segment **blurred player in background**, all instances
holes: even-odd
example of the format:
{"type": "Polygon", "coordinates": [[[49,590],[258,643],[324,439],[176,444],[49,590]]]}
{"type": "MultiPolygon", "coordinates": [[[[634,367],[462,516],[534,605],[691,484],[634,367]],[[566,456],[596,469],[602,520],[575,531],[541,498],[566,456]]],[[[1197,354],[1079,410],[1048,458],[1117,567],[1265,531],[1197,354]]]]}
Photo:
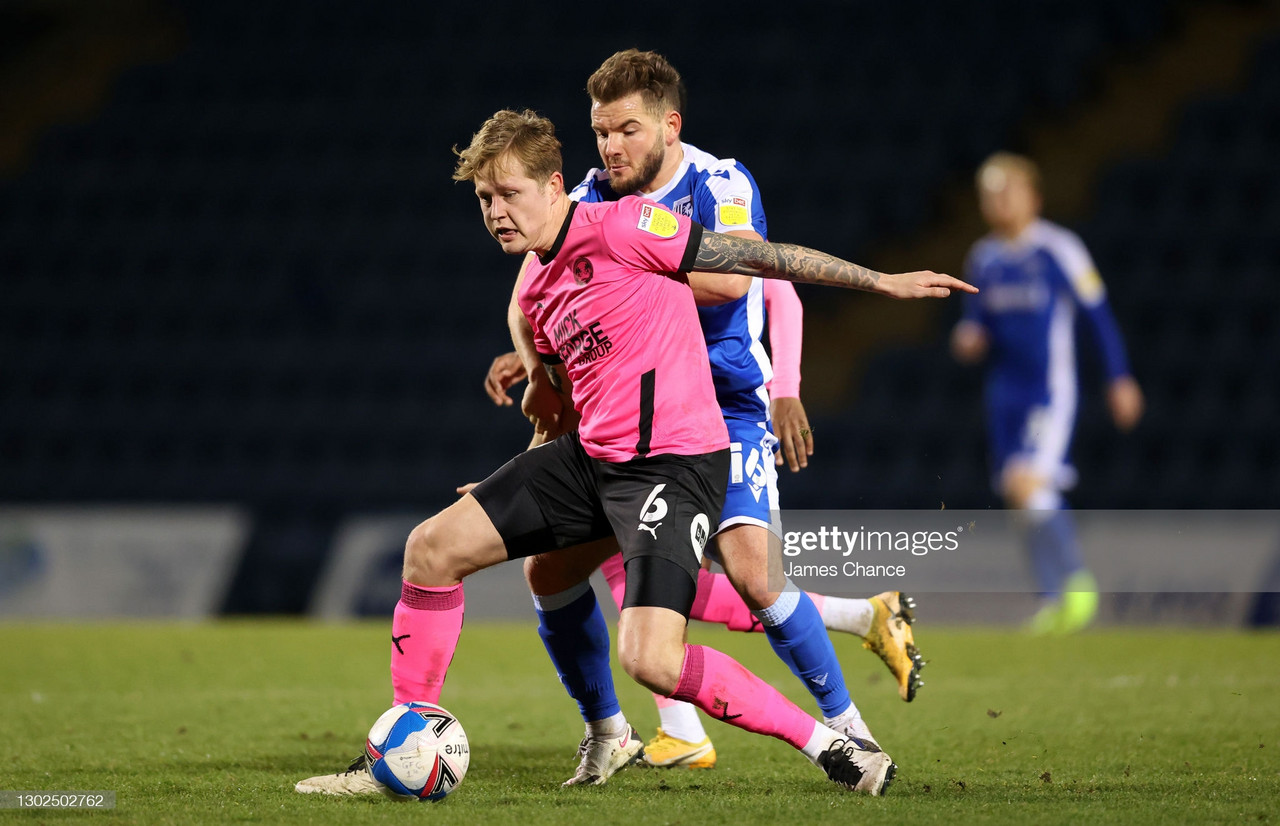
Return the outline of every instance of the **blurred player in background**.
{"type": "MultiPolygon", "coordinates": [[[[903,699],[913,698],[923,661],[913,642],[911,602],[896,592],[858,600],[803,594],[787,581],[780,593],[768,588],[768,537],[778,507],[775,465],[784,461],[798,471],[812,451],[812,433],[798,395],[803,310],[790,282],[691,273],[689,277],[709,354],[716,395],[730,434],[733,465],[716,545],[728,575],[700,572],[692,617],[721,622],[739,630],[763,630],[775,650],[812,693],[830,727],[866,742],[875,742],[848,690],[826,628],[859,634],[893,671],[903,699]],[[770,337],[781,368],[777,376],[761,342],[768,305],[770,337]],[[779,455],[766,385],[772,379],[781,396],[772,401],[783,449],[779,455]]],[[[612,201],[632,193],[645,195],[711,230],[760,241],[768,230],[757,184],[741,162],[717,158],[680,140],[685,94],[679,74],[662,55],[630,49],[613,55],[587,80],[592,102],[591,119],[604,169],[592,169],[569,197],[582,202],[612,201]]],[[[607,631],[594,594],[580,570],[565,570],[565,556],[532,557],[525,565],[540,620],[540,633],[567,689],[578,703],[587,728],[582,774],[600,778],[589,750],[614,739],[614,729],[598,725],[619,712],[611,680],[607,631]],[[599,647],[590,653],[574,642],[586,627],[599,647]]],[[[659,733],[645,746],[644,765],[658,767],[709,768],[717,756],[693,705],[655,695],[660,717],[659,733]]],[[[527,373],[525,361],[512,353],[495,360],[485,387],[500,405],[512,380],[527,373]]],[[[610,543],[602,569],[617,605],[625,604],[622,557],[610,543]]],[[[516,312],[509,314],[514,339],[528,338],[527,322],[516,312]]]]}
{"type": "Polygon", "coordinates": [[[1027,550],[1044,603],[1029,625],[1038,633],[1068,633],[1084,627],[1095,617],[1098,599],[1096,583],[1084,565],[1071,516],[1062,494],[1074,486],[1076,473],[1067,460],[1077,407],[1078,386],[1074,326],[1077,313],[1082,313],[1100,349],[1107,379],[1107,403],[1116,426],[1127,433],[1140,421],[1144,405],[1143,394],[1130,371],[1124,345],[1101,280],[1086,248],[1075,234],[1040,217],[1041,200],[1038,168],[1028,158],[1001,152],[984,161],[976,176],[981,213],[992,231],[969,250],[965,277],[983,292],[965,298],[963,318],[952,331],[951,346],[955,358],[966,365],[987,361],[985,398],[990,456],[997,489],[1008,507],[1027,512],[1027,550]]]}

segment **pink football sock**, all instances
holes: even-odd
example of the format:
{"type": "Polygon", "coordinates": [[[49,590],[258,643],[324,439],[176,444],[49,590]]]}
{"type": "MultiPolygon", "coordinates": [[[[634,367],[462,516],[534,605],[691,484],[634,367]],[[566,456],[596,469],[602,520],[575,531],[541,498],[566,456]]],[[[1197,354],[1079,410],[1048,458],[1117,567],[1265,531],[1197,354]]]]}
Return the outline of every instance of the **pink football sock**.
{"type": "Polygon", "coordinates": [[[703,570],[699,572],[695,599],[691,611],[690,618],[707,622],[723,624],[733,631],[762,631],[763,627],[751,612],[726,575],[703,570]]]}
{"type": "Polygon", "coordinates": [[[447,671],[455,652],[464,618],[463,585],[439,588],[421,587],[405,581],[402,585],[402,595],[394,610],[392,629],[391,669],[394,704],[416,701],[438,702],[447,671]]]}
{"type": "Polygon", "coordinates": [[[605,560],[600,569],[606,580],[613,598],[617,607],[621,610],[625,593],[625,569],[623,562],[622,554],[618,553],[605,560]]]}
{"type": "Polygon", "coordinates": [[[814,735],[817,722],[774,688],[753,674],[727,655],[709,647],[686,644],[684,661],[679,682],[671,698],[692,703],[714,718],[751,732],[773,736],[803,751],[814,735]]]}

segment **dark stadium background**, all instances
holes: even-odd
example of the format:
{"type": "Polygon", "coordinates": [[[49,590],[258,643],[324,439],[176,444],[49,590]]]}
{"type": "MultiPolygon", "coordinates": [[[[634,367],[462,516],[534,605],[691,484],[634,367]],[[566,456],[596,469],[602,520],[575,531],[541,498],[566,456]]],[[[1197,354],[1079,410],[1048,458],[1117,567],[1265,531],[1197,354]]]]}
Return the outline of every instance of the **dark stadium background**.
{"type": "MultiPolygon", "coordinates": [[[[303,611],[338,525],[350,514],[395,511],[429,515],[524,446],[528,427],[517,412],[492,406],[480,389],[490,358],[508,348],[503,313],[515,268],[483,231],[470,187],[451,183],[452,149],[498,107],[534,107],[558,123],[571,184],[595,162],[584,79],[613,50],[633,46],[663,51],[684,74],[690,93],[684,138],[716,154],[741,159],[760,182],[772,239],[805,243],[884,270],[929,268],[959,274],[964,249],[980,232],[969,179],[979,161],[998,148],[1029,152],[1046,167],[1047,215],[1081,233],[1103,273],[1150,408],[1141,427],[1125,438],[1109,427],[1088,353],[1074,457],[1081,473],[1076,508],[1276,508],[1280,490],[1280,3],[1154,0],[978,0],[650,5],[368,2],[107,0],[81,3],[28,1],[0,5],[0,502],[10,505],[236,504],[252,515],[252,533],[222,608],[230,613],[303,611]]],[[[803,392],[819,441],[809,470],[782,478],[784,505],[824,508],[994,507],[984,460],[978,373],[954,366],[944,346],[957,304],[899,305],[866,296],[805,287],[806,328],[803,392]]]]}

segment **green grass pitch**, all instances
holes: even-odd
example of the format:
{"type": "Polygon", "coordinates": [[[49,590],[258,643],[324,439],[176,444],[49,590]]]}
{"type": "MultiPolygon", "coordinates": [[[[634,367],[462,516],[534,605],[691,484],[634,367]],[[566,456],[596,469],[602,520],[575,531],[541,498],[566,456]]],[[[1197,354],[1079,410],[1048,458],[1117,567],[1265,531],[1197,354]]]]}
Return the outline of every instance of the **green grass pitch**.
{"type": "MultiPolygon", "coordinates": [[[[887,798],[874,799],[840,791],[786,745],[708,721],[720,757],[717,769],[700,772],[627,770],[602,788],[562,790],[558,784],[572,773],[581,723],[551,670],[532,625],[468,623],[441,702],[461,718],[473,745],[470,771],[457,792],[440,804],[405,804],[376,798],[340,799],[295,794],[294,780],[341,767],[358,752],[368,727],[388,703],[388,623],[329,625],[279,621],[236,621],[205,624],[0,624],[0,790],[115,790],[117,807],[101,812],[0,811],[0,821],[30,823],[274,823],[593,824],[1062,823],[1275,822],[1280,812],[1280,635],[1220,632],[1105,630],[1064,639],[1038,640],[1006,631],[931,628],[925,619],[916,628],[926,658],[925,685],[914,704],[901,703],[882,665],[847,636],[835,640],[855,698],[900,772],[887,798]]],[[[732,654],[810,710],[814,704],[771,653],[763,637],[695,626],[692,637],[732,654]]],[[[616,672],[623,706],[646,737],[656,725],[656,711],[645,693],[616,672]]]]}

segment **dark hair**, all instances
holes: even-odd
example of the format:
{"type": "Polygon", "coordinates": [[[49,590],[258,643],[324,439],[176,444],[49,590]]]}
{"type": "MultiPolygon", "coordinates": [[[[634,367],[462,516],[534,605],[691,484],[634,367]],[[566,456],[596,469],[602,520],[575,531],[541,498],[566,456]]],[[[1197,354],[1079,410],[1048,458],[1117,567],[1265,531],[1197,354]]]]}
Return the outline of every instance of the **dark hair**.
{"type": "Polygon", "coordinates": [[[679,73],[662,55],[651,51],[642,51],[633,48],[618,52],[606,59],[588,80],[587,91],[594,102],[610,103],[634,93],[639,93],[644,104],[650,111],[660,114],[672,108],[683,115],[686,103],[686,89],[679,73]]]}

